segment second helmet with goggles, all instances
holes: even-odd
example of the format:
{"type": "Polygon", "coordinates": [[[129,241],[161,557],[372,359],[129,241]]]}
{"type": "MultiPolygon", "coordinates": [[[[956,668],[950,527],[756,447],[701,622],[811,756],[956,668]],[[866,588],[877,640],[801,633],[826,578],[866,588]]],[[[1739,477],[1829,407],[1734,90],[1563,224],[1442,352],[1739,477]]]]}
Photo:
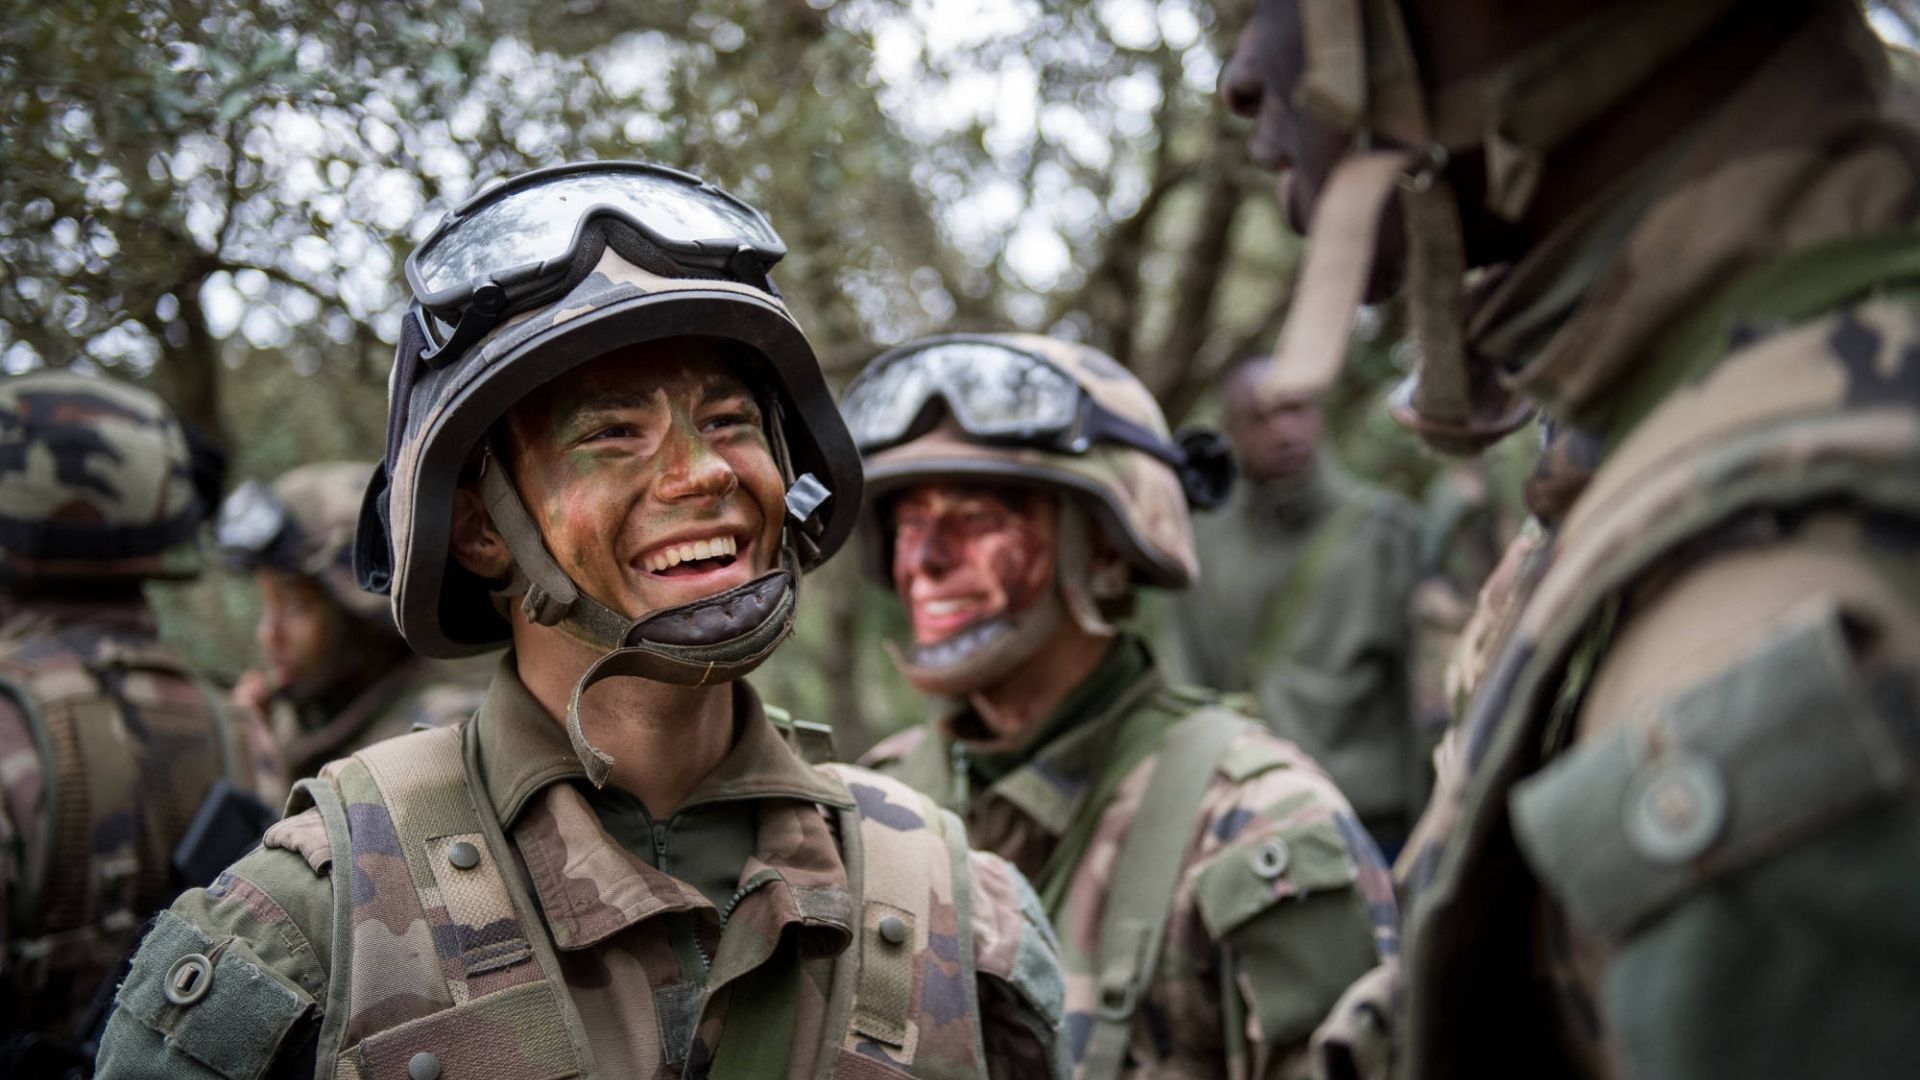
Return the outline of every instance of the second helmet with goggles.
{"type": "MultiPolygon", "coordinates": [[[[413,648],[429,656],[452,657],[497,648],[511,635],[499,601],[516,602],[533,622],[559,627],[607,651],[575,691],[575,699],[597,679],[620,673],[687,684],[735,679],[763,660],[790,629],[798,575],[835,551],[853,528],[862,486],[858,457],[824,383],[814,352],[767,275],[786,250],[759,211],[693,176],[653,165],[609,161],[540,169],[484,192],[449,214],[406,261],[415,301],[406,318],[392,378],[386,456],[367,491],[356,540],[356,569],[362,588],[390,594],[394,619],[413,648]],[[732,347],[766,410],[769,441],[788,487],[780,566],[761,578],[717,596],[633,619],[580,590],[551,556],[487,439],[498,421],[526,394],[590,360],[633,345],[681,336],[716,339],[732,347]],[[449,554],[454,494],[464,476],[478,483],[492,519],[511,551],[516,569],[511,582],[489,582],[463,569],[449,554]]],[[[581,758],[605,760],[580,738],[576,716],[568,719],[581,758]]]]}
{"type": "Polygon", "coordinates": [[[1235,472],[1221,436],[1201,429],[1171,435],[1159,407],[1144,384],[1114,360],[1093,348],[1033,334],[948,335],[909,343],[877,357],[843,395],[842,412],[866,463],[869,571],[885,583],[892,576],[884,515],[888,495],[922,483],[982,483],[1036,488],[1065,495],[1058,553],[1058,589],[1034,609],[967,628],[946,641],[903,649],[896,658],[914,682],[933,692],[960,692],[1009,669],[1066,617],[1097,633],[1112,633],[1102,614],[1139,584],[1184,589],[1198,573],[1189,507],[1212,508],[1224,501],[1235,472]],[[1094,526],[1117,553],[1127,570],[1124,580],[1094,581],[1091,570],[1094,526]]]}

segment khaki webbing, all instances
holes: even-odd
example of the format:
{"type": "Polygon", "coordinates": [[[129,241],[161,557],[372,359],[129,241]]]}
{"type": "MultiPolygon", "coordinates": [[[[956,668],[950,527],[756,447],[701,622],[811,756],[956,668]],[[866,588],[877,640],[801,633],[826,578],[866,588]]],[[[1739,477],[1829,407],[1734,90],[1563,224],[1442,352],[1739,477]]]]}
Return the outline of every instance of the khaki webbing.
{"type": "Polygon", "coordinates": [[[1249,727],[1247,719],[1228,710],[1208,706],[1188,716],[1167,733],[1160,756],[1116,860],[1110,880],[1126,886],[1109,890],[1095,957],[1096,997],[1091,1030],[1077,1072],[1078,1080],[1111,1080],[1123,1070],[1133,1021],[1158,964],[1187,849],[1198,828],[1197,811],[1222,756],[1234,738],[1249,727]]]}

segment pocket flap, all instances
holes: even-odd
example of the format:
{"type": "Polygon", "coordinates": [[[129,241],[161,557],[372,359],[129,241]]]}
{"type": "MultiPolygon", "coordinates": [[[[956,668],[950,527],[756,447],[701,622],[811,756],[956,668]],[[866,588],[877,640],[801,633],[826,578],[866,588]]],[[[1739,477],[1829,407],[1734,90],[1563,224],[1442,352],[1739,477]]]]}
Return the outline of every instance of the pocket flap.
{"type": "Polygon", "coordinates": [[[1510,803],[1518,844],[1541,879],[1581,925],[1617,937],[1709,880],[1776,853],[1874,801],[1906,791],[1911,749],[1877,715],[1853,664],[1837,606],[1827,601],[1805,610],[1760,648],[1680,692],[1647,706],[1652,715],[1617,718],[1608,732],[1577,747],[1516,786],[1510,803]]]}
{"type": "Polygon", "coordinates": [[[164,1036],[168,1045],[226,1080],[256,1080],[271,1063],[289,1030],[314,1004],[312,997],[267,969],[243,940],[229,939],[217,945],[198,927],[169,910],[161,912],[136,957],[127,979],[118,990],[117,1001],[132,1017],[164,1036]]]}
{"type": "Polygon", "coordinates": [[[410,1080],[414,1060],[431,1054],[439,1076],[493,1080],[559,1080],[580,1075],[567,1027],[551,986],[543,981],[514,986],[372,1035],[356,1046],[366,1080],[410,1080]]]}
{"type": "Polygon", "coordinates": [[[1212,937],[1220,938],[1279,901],[1326,890],[1351,887],[1359,874],[1336,822],[1324,819],[1276,828],[1259,835],[1247,836],[1194,869],[1194,900],[1203,921],[1212,937]]]}

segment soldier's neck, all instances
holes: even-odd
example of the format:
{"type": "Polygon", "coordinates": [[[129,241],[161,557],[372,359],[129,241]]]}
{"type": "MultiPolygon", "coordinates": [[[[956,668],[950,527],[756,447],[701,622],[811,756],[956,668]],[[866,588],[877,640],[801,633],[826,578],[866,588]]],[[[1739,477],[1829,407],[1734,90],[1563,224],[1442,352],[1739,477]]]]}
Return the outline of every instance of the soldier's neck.
{"type": "MultiPolygon", "coordinates": [[[[657,821],[669,818],[699,782],[725,758],[735,739],[732,685],[682,686],[638,678],[619,677],[600,680],[584,697],[581,704],[582,728],[590,742],[614,760],[608,782],[638,797],[657,821]]],[[[526,626],[516,618],[514,638],[517,671],[524,684],[555,724],[564,727],[573,688],[600,655],[581,641],[553,628],[526,626]]]]}
{"type": "Polygon", "coordinates": [[[1018,748],[1100,664],[1117,640],[1112,637],[1092,635],[1070,620],[1007,677],[992,687],[968,694],[969,702],[991,737],[973,742],[975,749],[993,753],[1018,748]]]}

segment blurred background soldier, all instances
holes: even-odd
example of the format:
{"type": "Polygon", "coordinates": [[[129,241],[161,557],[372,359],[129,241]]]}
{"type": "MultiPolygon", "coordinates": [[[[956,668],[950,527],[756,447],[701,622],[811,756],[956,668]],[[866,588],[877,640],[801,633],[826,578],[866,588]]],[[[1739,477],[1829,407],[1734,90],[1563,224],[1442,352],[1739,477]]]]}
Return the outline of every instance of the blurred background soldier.
{"type": "Polygon", "coordinates": [[[333,462],[301,466],[281,476],[271,487],[247,480],[221,506],[215,535],[228,566],[254,574],[262,607],[256,633],[262,666],[242,673],[233,694],[239,708],[264,720],[277,761],[280,787],[314,774],[322,763],[423,724],[436,725],[470,717],[481,701],[489,666],[431,661],[414,653],[400,636],[384,597],[358,589],[352,570],[353,540],[364,492],[375,467],[371,463],[333,462]]]}
{"type": "Polygon", "coordinates": [[[1480,596],[1493,617],[1468,625],[1472,696],[1442,762],[1434,798],[1398,866],[1406,892],[1406,960],[1357,984],[1324,1036],[1332,1075],[1697,1077],[1910,1076],[1920,1072],[1920,918],[1920,362],[1920,124],[1859,4],[1850,0],[1494,3],[1265,0],[1243,31],[1220,88],[1230,107],[1254,119],[1253,157],[1288,174],[1283,201],[1312,241],[1269,386],[1276,395],[1331,382],[1357,301],[1405,285],[1418,370],[1392,399],[1393,414],[1440,450],[1475,453],[1542,411],[1545,448],[1526,494],[1539,528],[1524,531],[1480,596]]]}
{"type": "MultiPolygon", "coordinates": [[[[208,870],[196,850],[232,828],[257,838],[244,808],[228,796],[245,773],[245,748],[225,723],[214,692],[159,642],[141,587],[146,580],[192,578],[201,566],[196,536],[218,494],[223,467],[218,455],[196,447],[167,408],[146,391],[105,379],[45,371],[0,381],[0,788],[0,907],[4,908],[0,1075],[57,1076],[87,1068],[92,1030],[110,1004],[114,970],[147,918],[208,870]]],[[[240,852],[226,849],[212,868],[240,852]]]]}
{"type": "Polygon", "coordinates": [[[1196,516],[1193,529],[1202,572],[1173,608],[1185,675],[1210,688],[1252,692],[1262,718],[1325,765],[1384,851],[1397,853],[1429,790],[1427,751],[1413,721],[1410,670],[1410,594],[1418,577],[1419,514],[1406,500],[1350,476],[1324,446],[1323,415],[1318,398],[1301,394],[1263,402],[1258,392],[1270,362],[1260,357],[1233,367],[1222,382],[1224,428],[1245,480],[1220,512],[1196,516]]]}
{"type": "Polygon", "coordinates": [[[867,461],[869,554],[908,610],[912,638],[893,655],[916,689],[952,700],[939,718],[877,745],[865,760],[937,798],[966,818],[972,842],[1006,857],[1033,880],[1062,940],[1068,984],[1066,1025],[1080,1080],[1152,1075],[1257,1077],[1297,1075],[1311,1031],[1346,981],[1393,951],[1393,903],[1385,866],[1335,786],[1309,757],[1204,691],[1170,685],[1141,639],[1116,629],[1141,586],[1186,588],[1196,571],[1187,502],[1217,505],[1232,472],[1217,436],[1170,437],[1160,409],[1142,383],[1102,352],[1039,336],[934,337],[881,355],[849,390],[842,406],[867,461]]]}

